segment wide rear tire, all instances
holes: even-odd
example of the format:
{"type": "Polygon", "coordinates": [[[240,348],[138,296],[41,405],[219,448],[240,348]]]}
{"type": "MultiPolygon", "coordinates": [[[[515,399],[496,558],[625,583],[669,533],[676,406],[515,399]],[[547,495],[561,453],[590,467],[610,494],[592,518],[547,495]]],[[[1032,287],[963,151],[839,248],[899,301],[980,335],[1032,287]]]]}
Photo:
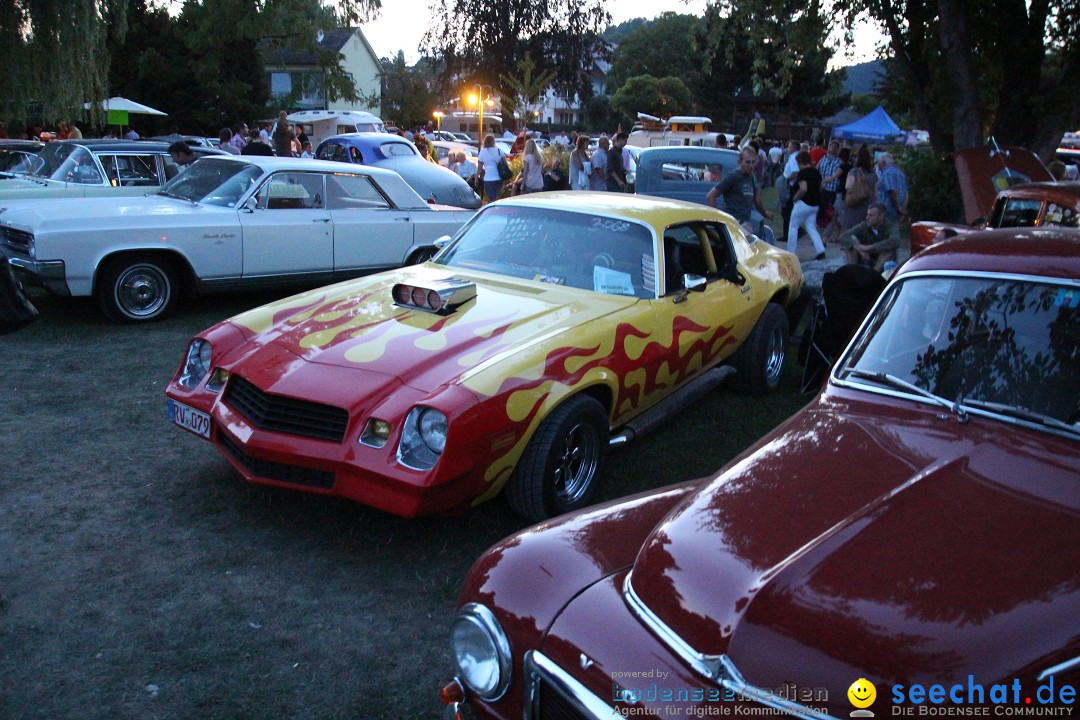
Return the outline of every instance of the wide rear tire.
{"type": "Polygon", "coordinates": [[[737,371],[729,381],[730,387],[738,392],[754,396],[766,395],[778,389],[782,375],[790,331],[786,313],[780,305],[770,302],[763,311],[757,322],[744,342],[732,357],[731,364],[737,371]]]}
{"type": "Polygon", "coordinates": [[[515,511],[532,521],[539,521],[587,506],[596,492],[607,451],[609,431],[607,415],[600,403],[588,396],[576,395],[563,402],[543,421],[526,448],[506,488],[506,499],[515,511]]]}

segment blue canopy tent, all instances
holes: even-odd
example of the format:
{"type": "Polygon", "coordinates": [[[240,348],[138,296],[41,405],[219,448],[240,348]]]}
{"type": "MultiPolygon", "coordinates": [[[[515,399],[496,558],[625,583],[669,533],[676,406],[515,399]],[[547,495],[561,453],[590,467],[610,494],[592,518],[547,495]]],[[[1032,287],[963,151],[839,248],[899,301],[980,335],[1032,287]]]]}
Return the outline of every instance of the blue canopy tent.
{"type": "Polygon", "coordinates": [[[883,108],[879,105],[878,107],[866,115],[848,124],[833,128],[831,135],[832,139],[872,142],[885,142],[893,140],[904,134],[883,108]]]}

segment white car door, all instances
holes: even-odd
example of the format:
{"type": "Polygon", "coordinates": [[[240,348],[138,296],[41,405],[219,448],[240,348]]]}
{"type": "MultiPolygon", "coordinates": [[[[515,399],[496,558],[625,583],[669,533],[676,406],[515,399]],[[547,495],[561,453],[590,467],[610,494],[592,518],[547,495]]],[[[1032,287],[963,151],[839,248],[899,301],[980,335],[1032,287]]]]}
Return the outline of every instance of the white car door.
{"type": "Polygon", "coordinates": [[[324,174],[313,172],[284,171],[272,174],[256,193],[256,209],[252,212],[239,212],[243,233],[243,278],[329,271],[334,267],[334,233],[331,215],[327,208],[324,174]]]}
{"type": "Polygon", "coordinates": [[[413,243],[413,226],[409,211],[394,208],[371,178],[365,175],[344,173],[327,174],[327,200],[334,224],[334,268],[339,271],[380,267],[396,267],[401,265],[413,243]]]}

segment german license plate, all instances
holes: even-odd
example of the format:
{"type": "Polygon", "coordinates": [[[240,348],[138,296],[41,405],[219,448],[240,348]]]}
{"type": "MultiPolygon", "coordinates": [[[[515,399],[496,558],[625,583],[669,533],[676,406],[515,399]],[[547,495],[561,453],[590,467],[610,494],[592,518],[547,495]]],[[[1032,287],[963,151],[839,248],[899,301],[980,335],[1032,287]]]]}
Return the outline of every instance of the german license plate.
{"type": "Polygon", "coordinates": [[[171,399],[167,400],[168,417],[173,423],[202,437],[209,439],[211,423],[209,415],[171,399]]]}

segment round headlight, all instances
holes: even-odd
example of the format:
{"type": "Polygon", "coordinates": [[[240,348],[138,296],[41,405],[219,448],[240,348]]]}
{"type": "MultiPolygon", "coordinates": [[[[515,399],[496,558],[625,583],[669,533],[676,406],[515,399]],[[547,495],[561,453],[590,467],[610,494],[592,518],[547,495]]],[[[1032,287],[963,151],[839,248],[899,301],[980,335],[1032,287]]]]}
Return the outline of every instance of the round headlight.
{"type": "Polygon", "coordinates": [[[181,385],[189,389],[195,388],[210,371],[212,360],[212,348],[209,342],[196,338],[189,345],[179,381],[181,385]]]}
{"type": "Polygon", "coordinates": [[[447,417],[441,412],[432,408],[425,408],[421,414],[419,420],[419,427],[421,436],[425,443],[433,452],[440,454],[445,450],[447,429],[447,417]]]}
{"type": "Polygon", "coordinates": [[[485,700],[494,700],[502,696],[510,682],[510,652],[509,643],[501,627],[490,610],[482,605],[471,603],[461,609],[451,626],[451,644],[460,672],[461,679],[472,691],[485,700]]]}

